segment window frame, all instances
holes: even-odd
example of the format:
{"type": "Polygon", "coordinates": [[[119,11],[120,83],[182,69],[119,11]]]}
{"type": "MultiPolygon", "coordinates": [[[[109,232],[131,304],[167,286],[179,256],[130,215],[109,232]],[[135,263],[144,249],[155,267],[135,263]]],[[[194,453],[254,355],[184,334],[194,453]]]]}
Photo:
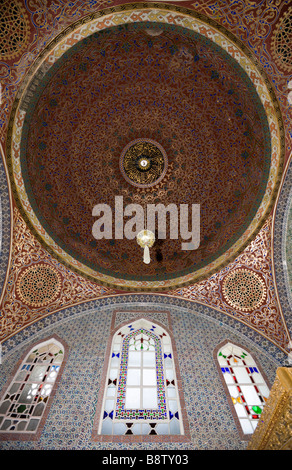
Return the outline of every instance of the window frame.
{"type": "MultiPolygon", "coordinates": [[[[154,318],[148,316],[149,312],[142,314],[139,311],[135,316],[135,312],[123,312],[121,313],[129,313],[133,316],[115,326],[115,322],[116,312],[114,312],[112,322],[112,327],[108,338],[106,350],[104,358],[104,363],[100,383],[100,387],[98,393],[98,397],[93,425],[92,437],[92,441],[103,442],[184,442],[190,442],[191,440],[185,403],[183,393],[176,348],[173,335],[169,328],[154,318]],[[99,434],[99,429],[102,419],[101,415],[103,408],[106,386],[107,377],[111,356],[112,346],[114,337],[119,330],[128,324],[137,322],[141,318],[160,327],[169,335],[173,354],[173,362],[176,375],[178,397],[180,405],[181,418],[184,431],[184,434],[150,435],[109,435],[99,434]]],[[[168,314],[168,325],[171,325],[170,315],[169,312],[163,312],[168,314]]]]}
{"type": "Polygon", "coordinates": [[[250,354],[255,363],[258,370],[262,376],[269,390],[271,390],[271,385],[266,375],[263,370],[259,361],[254,353],[250,351],[248,347],[242,345],[228,339],[227,339],[222,342],[214,349],[213,354],[213,358],[217,368],[221,383],[224,389],[226,398],[231,412],[235,422],[237,430],[239,434],[241,440],[246,441],[250,441],[253,435],[253,433],[248,434],[244,433],[239,419],[236,412],[232,399],[230,392],[224,378],[218,358],[218,354],[220,350],[226,345],[230,343],[236,347],[240,348],[250,354]]]}
{"type": "Polygon", "coordinates": [[[13,384],[19,372],[22,365],[26,360],[30,352],[32,352],[36,347],[40,347],[44,344],[51,341],[55,341],[61,345],[63,349],[63,359],[60,365],[60,369],[54,382],[44,412],[43,412],[36,430],[31,432],[11,431],[0,431],[0,441],[35,441],[39,440],[53,401],[56,392],[63,373],[64,368],[66,364],[68,356],[68,345],[60,338],[56,334],[36,341],[28,346],[14,367],[6,382],[0,394],[0,404],[3,401],[5,396],[10,388],[13,384]]]}

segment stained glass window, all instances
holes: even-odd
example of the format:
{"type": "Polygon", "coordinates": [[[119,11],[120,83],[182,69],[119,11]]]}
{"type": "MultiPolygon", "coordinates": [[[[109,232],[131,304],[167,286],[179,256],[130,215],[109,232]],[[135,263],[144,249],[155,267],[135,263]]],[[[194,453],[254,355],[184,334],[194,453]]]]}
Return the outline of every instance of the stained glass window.
{"type": "Polygon", "coordinates": [[[225,383],[228,389],[236,415],[240,423],[243,434],[247,435],[253,433],[258,423],[264,407],[269,395],[269,389],[258,367],[250,353],[242,348],[231,343],[227,343],[218,350],[217,357],[225,383]]]}
{"type": "Polygon", "coordinates": [[[13,380],[4,395],[0,404],[0,433],[35,433],[38,429],[42,417],[48,404],[49,399],[63,360],[64,351],[62,345],[53,338],[32,348],[20,366],[13,380]]]}
{"type": "Polygon", "coordinates": [[[140,319],[121,328],[113,337],[104,394],[103,406],[98,434],[107,435],[179,435],[184,433],[179,400],[171,339],[169,335],[163,328],[144,319],[140,319]]]}

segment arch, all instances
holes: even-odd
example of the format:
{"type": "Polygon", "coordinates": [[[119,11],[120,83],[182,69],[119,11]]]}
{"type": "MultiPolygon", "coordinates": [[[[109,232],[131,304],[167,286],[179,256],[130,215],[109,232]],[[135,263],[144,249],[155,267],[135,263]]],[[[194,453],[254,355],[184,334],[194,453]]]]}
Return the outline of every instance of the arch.
{"type": "Polygon", "coordinates": [[[253,433],[260,419],[264,407],[270,392],[267,380],[258,363],[247,349],[230,341],[226,340],[218,346],[214,352],[214,356],[228,401],[239,432],[242,439],[248,439],[253,433]]]}
{"type": "Polygon", "coordinates": [[[0,440],[38,440],[46,418],[64,367],[65,346],[59,338],[54,335],[37,343],[28,348],[15,368],[13,375],[1,398],[0,405],[0,440]]]}
{"type": "Polygon", "coordinates": [[[0,144],[0,184],[1,188],[0,203],[0,302],[3,298],[8,277],[11,253],[13,223],[12,210],[12,202],[9,178],[8,177],[8,170],[6,164],[5,155],[1,143],[0,144]]]}
{"type": "Polygon", "coordinates": [[[165,328],[149,319],[136,317],[136,319],[119,326],[113,333],[109,341],[110,345],[106,358],[105,380],[101,389],[100,406],[97,410],[97,423],[94,427],[93,436],[95,440],[114,440],[118,436],[131,440],[140,439],[162,441],[169,438],[183,440],[188,437],[188,428],[185,422],[185,415],[182,409],[182,396],[179,384],[180,382],[175,357],[172,337],[165,328]]]}

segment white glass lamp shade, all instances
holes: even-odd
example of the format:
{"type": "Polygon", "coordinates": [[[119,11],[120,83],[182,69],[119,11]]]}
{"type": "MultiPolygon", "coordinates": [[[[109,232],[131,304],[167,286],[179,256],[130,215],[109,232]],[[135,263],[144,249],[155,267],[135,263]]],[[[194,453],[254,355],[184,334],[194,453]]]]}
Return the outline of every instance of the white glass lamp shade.
{"type": "Polygon", "coordinates": [[[142,247],[144,250],[143,260],[145,264],[149,264],[150,262],[150,253],[149,248],[153,246],[155,239],[154,233],[148,230],[143,230],[138,233],[137,237],[137,241],[140,247],[142,247]]]}

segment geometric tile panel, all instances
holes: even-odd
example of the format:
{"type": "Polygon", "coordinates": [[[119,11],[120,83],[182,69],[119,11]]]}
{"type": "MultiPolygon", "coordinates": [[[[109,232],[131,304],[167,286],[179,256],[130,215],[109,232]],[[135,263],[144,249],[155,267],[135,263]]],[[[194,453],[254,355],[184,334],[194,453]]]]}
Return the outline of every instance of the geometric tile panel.
{"type": "MultiPolygon", "coordinates": [[[[169,317],[176,347],[180,373],[183,386],[184,398],[191,434],[192,443],[144,443],[140,442],[123,444],[120,438],[114,443],[91,442],[91,436],[94,416],[96,409],[102,369],[104,365],[104,353],[109,336],[113,312],[129,311],[133,307],[132,302],[121,307],[114,305],[77,313],[77,309],[72,317],[62,318],[38,331],[28,340],[15,346],[4,358],[0,371],[0,387],[4,386],[8,377],[22,353],[28,348],[30,344],[54,334],[58,336],[68,347],[68,358],[42,433],[39,442],[21,442],[1,441],[0,449],[132,449],[180,450],[189,449],[213,449],[242,450],[247,445],[241,441],[222,384],[213,356],[214,349],[225,340],[238,344],[250,352],[267,376],[269,382],[273,383],[277,367],[281,364],[273,355],[266,353],[262,347],[258,346],[245,335],[204,315],[196,314],[174,305],[157,305],[157,310],[151,306],[151,321],[156,321],[162,324],[165,320],[165,309],[171,313],[169,317]]],[[[136,307],[132,320],[137,315],[147,318],[147,308],[144,303],[140,310],[136,307]]]]}

